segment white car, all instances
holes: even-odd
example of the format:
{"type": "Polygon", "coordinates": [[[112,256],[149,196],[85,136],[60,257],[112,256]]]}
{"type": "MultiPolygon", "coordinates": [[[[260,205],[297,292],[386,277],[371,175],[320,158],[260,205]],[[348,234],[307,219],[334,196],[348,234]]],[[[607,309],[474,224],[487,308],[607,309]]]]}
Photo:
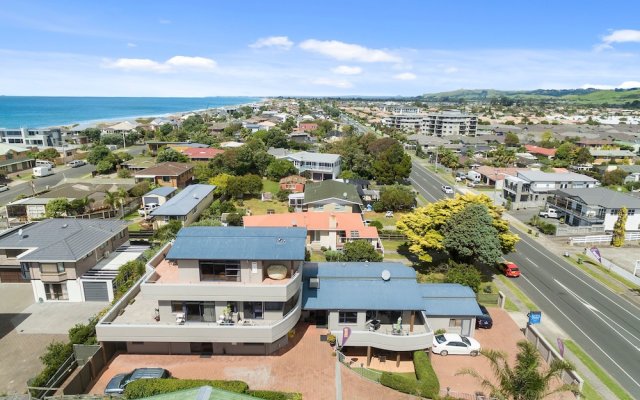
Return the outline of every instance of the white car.
{"type": "Polygon", "coordinates": [[[452,187],[447,185],[443,185],[441,188],[444,193],[449,194],[453,194],[454,192],[452,187]]]}
{"type": "Polygon", "coordinates": [[[74,168],[82,166],[86,164],[87,163],[83,160],[74,160],[69,162],[68,161],[67,166],[74,168]]]}
{"type": "Polygon", "coordinates": [[[144,216],[149,214],[152,211],[159,207],[159,204],[155,203],[150,203],[152,204],[147,204],[145,207],[138,209],[138,213],[140,216],[144,216]]]}
{"type": "Polygon", "coordinates": [[[432,351],[433,353],[445,356],[449,354],[466,355],[476,356],[480,353],[481,347],[479,342],[475,339],[457,334],[446,333],[434,336],[432,351]]]}

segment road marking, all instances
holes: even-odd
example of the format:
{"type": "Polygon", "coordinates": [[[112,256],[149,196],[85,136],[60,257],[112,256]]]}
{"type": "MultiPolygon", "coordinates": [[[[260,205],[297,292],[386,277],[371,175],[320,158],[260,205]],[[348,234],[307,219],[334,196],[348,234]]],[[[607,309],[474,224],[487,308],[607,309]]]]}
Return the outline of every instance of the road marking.
{"type": "Polygon", "coordinates": [[[424,191],[424,194],[427,195],[436,201],[438,201],[438,199],[430,193],[421,185],[414,179],[413,178],[409,178],[410,182],[411,181],[424,191]]]}
{"type": "Polygon", "coordinates": [[[541,268],[538,265],[529,258],[525,256],[525,259],[533,265],[534,267],[539,268],[541,268]]]}
{"type": "Polygon", "coordinates": [[[555,308],[566,318],[568,322],[575,326],[575,328],[579,331],[607,358],[625,375],[637,386],[640,387],[640,383],[637,381],[611,357],[609,356],[607,352],[602,349],[596,342],[587,335],[585,331],[581,329],[578,325],[574,323],[572,319],[567,316],[560,308],[556,306],[554,302],[552,301],[541,291],[529,280],[523,277],[524,280],[526,281],[537,291],[555,308]]]}

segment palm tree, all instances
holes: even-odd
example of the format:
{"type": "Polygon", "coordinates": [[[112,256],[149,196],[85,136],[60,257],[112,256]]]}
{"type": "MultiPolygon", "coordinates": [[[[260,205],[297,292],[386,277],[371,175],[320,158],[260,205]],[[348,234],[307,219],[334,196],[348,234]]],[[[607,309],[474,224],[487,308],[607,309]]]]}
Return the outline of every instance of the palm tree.
{"type": "Polygon", "coordinates": [[[120,207],[121,211],[121,216],[124,217],[124,205],[128,196],[128,195],[127,191],[123,188],[119,188],[117,192],[118,199],[118,203],[120,207]]]}
{"type": "Polygon", "coordinates": [[[577,386],[569,384],[560,384],[563,371],[573,369],[572,365],[568,362],[563,360],[553,360],[547,369],[541,368],[540,364],[541,356],[535,345],[528,341],[523,340],[517,343],[519,349],[514,367],[510,366],[507,361],[507,356],[504,352],[493,350],[484,350],[480,353],[489,360],[494,375],[494,379],[483,377],[475,369],[462,369],[455,375],[469,375],[478,379],[483,387],[490,391],[491,395],[503,400],[541,400],[554,393],[571,391],[575,393],[579,392],[577,386]]]}
{"type": "Polygon", "coordinates": [[[110,209],[114,209],[118,203],[118,197],[119,197],[117,192],[105,192],[104,203],[105,205],[109,206],[110,209]]]}

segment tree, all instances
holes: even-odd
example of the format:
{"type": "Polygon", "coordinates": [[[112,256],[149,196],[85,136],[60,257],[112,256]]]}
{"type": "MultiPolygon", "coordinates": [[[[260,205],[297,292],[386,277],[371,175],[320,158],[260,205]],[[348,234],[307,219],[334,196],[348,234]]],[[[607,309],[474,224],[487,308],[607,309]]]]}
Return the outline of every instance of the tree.
{"type": "Polygon", "coordinates": [[[158,152],[157,159],[157,163],[166,162],[178,162],[185,163],[189,162],[189,158],[185,155],[169,147],[165,147],[158,152]]]}
{"type": "Polygon", "coordinates": [[[278,180],[284,177],[296,174],[297,170],[293,163],[291,161],[284,159],[275,159],[271,161],[266,170],[266,176],[270,179],[274,180],[278,180]]]}
{"type": "Polygon", "coordinates": [[[105,159],[98,162],[95,169],[97,173],[102,175],[105,174],[110,173],[114,168],[114,167],[113,163],[108,160],[105,159]]]}
{"type": "Polygon", "coordinates": [[[179,231],[182,227],[182,222],[177,220],[171,220],[166,224],[157,229],[154,233],[152,237],[153,241],[162,243],[166,243],[174,239],[179,231]]]}
{"type": "Polygon", "coordinates": [[[88,196],[83,197],[85,198],[80,198],[72,200],[69,204],[67,209],[69,213],[76,215],[84,214],[86,210],[89,206],[94,200],[89,198],[88,196]]]}
{"type": "MultiPolygon", "coordinates": [[[[407,179],[410,175],[412,166],[410,156],[404,152],[402,145],[395,139],[386,138],[394,142],[387,147],[387,148],[379,152],[371,151],[374,160],[372,167],[374,176],[378,184],[392,184],[401,182],[407,179]]],[[[380,139],[372,144],[373,145],[386,139],[380,139]]]]}
{"type": "Polygon", "coordinates": [[[216,187],[215,192],[221,195],[228,195],[228,192],[227,192],[229,180],[233,178],[233,176],[228,174],[219,174],[209,179],[208,181],[210,185],[215,185],[216,187]]]}
{"type": "Polygon", "coordinates": [[[505,254],[513,251],[516,243],[520,240],[518,236],[510,232],[508,222],[501,218],[504,208],[494,205],[492,199],[485,195],[475,195],[470,193],[463,195],[457,195],[453,198],[444,199],[416,209],[412,212],[403,216],[397,224],[397,228],[406,235],[409,246],[409,250],[423,261],[432,262],[432,253],[446,250],[444,243],[444,230],[450,218],[463,210],[470,204],[478,204],[486,206],[492,219],[491,225],[495,228],[500,244],[501,252],[505,254]]]}
{"type": "Polygon", "coordinates": [[[395,211],[402,210],[410,210],[415,204],[415,194],[410,188],[399,185],[392,186],[387,186],[383,188],[380,197],[380,202],[383,210],[391,210],[395,211]]]}
{"type": "Polygon", "coordinates": [[[103,201],[105,205],[107,205],[110,209],[114,209],[119,206],[122,200],[121,201],[122,192],[118,191],[111,191],[109,192],[105,192],[105,196],[103,201]]]}
{"type": "Polygon", "coordinates": [[[511,166],[515,163],[516,159],[515,151],[508,149],[504,146],[499,146],[496,150],[490,153],[491,161],[492,166],[497,167],[507,167],[511,166]]]}
{"type": "Polygon", "coordinates": [[[350,261],[359,262],[365,261],[376,262],[382,261],[383,257],[368,241],[362,240],[356,240],[354,241],[345,243],[343,249],[343,255],[341,261],[345,261],[350,262],[350,261]]]}
{"type": "Polygon", "coordinates": [[[58,218],[66,214],[69,210],[70,205],[68,200],[65,198],[57,198],[48,202],[45,207],[45,216],[48,218],[58,218]]]}
{"type": "Polygon", "coordinates": [[[475,293],[478,293],[482,280],[481,272],[473,265],[457,263],[452,260],[449,260],[444,279],[444,283],[457,283],[465,286],[469,286],[475,293]]]}
{"type": "Polygon", "coordinates": [[[506,133],[505,138],[504,144],[509,147],[513,147],[518,146],[520,142],[518,136],[514,133],[510,131],[506,133]]]}
{"type": "Polygon", "coordinates": [[[60,157],[60,153],[54,148],[48,148],[37,153],[35,158],[40,159],[48,160],[52,161],[60,157]]]}
{"type": "Polygon", "coordinates": [[[590,163],[594,160],[594,158],[587,147],[579,147],[575,152],[573,160],[573,163],[579,165],[590,163]]]}
{"type": "Polygon", "coordinates": [[[627,217],[628,215],[628,211],[626,207],[624,207],[619,210],[618,217],[614,225],[612,239],[611,244],[616,247],[620,247],[624,244],[625,238],[627,217]]]}
{"type": "Polygon", "coordinates": [[[437,162],[442,165],[448,168],[455,169],[460,166],[459,157],[449,149],[445,149],[443,146],[439,146],[437,152],[437,162]]]}
{"type": "Polygon", "coordinates": [[[112,153],[106,146],[102,145],[98,145],[93,147],[87,156],[87,162],[91,164],[96,165],[101,161],[108,157],[112,153]]]}
{"type": "Polygon", "coordinates": [[[576,145],[570,142],[566,142],[557,147],[555,157],[556,159],[571,162],[577,149],[576,145]]]}
{"type": "Polygon", "coordinates": [[[456,375],[468,375],[478,379],[483,387],[490,391],[491,395],[501,399],[520,400],[542,400],[555,393],[570,392],[578,393],[578,388],[574,385],[565,384],[557,385],[564,371],[574,368],[568,361],[554,359],[547,368],[542,368],[540,354],[534,344],[523,339],[517,345],[519,350],[513,367],[509,366],[507,353],[494,350],[482,350],[481,354],[488,359],[494,376],[490,378],[483,377],[479,372],[473,369],[462,369],[456,375]],[[555,386],[551,390],[551,385],[555,386]]]}
{"type": "Polygon", "coordinates": [[[96,143],[100,141],[101,134],[101,130],[97,128],[88,128],[83,131],[84,136],[87,137],[88,141],[92,143],[96,143]]]}
{"type": "Polygon", "coordinates": [[[610,171],[604,173],[601,181],[603,185],[608,186],[619,186],[624,184],[624,180],[628,173],[621,169],[617,168],[617,169],[610,171]]]}
{"type": "Polygon", "coordinates": [[[174,128],[173,127],[171,124],[167,123],[164,124],[163,124],[159,127],[159,131],[162,136],[166,136],[171,134],[172,133],[174,128]]]}

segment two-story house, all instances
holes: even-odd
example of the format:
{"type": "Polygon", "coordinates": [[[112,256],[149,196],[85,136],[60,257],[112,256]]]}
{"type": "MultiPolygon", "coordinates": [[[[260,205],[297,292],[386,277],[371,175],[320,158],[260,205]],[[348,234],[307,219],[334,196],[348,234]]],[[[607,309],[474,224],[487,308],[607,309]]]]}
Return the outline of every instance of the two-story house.
{"type": "Polygon", "coordinates": [[[184,188],[192,182],[193,176],[193,165],[185,163],[171,162],[163,162],[151,167],[135,172],[134,177],[136,183],[143,181],[149,181],[158,186],[168,186],[176,188],[184,188]]]}
{"type": "Polygon", "coordinates": [[[303,211],[314,212],[334,212],[361,213],[363,210],[363,202],[355,185],[334,180],[328,180],[320,182],[308,182],[305,186],[303,193],[294,193],[289,195],[289,205],[297,212],[303,211]]]}
{"type": "Polygon", "coordinates": [[[292,162],[300,174],[308,174],[309,178],[314,181],[319,181],[338,178],[341,172],[341,155],[324,153],[314,153],[303,151],[295,153],[287,154],[279,158],[287,159],[292,162]]]}
{"type": "Polygon", "coordinates": [[[503,187],[503,195],[504,199],[510,201],[513,209],[540,207],[544,206],[548,197],[553,195],[554,190],[569,188],[590,188],[595,187],[600,184],[597,180],[588,176],[571,172],[559,173],[545,172],[534,170],[518,170],[515,176],[509,175],[505,177],[503,187]]]}
{"type": "MultiPolygon", "coordinates": [[[[102,293],[109,293],[109,289],[103,281],[100,285],[85,284],[82,277],[104,260],[110,257],[122,245],[128,241],[127,221],[116,220],[90,219],[48,219],[40,222],[13,229],[0,236],[0,268],[6,271],[10,270],[19,271],[24,280],[31,281],[35,301],[83,301],[94,298],[94,290],[98,290],[102,293]]],[[[106,301],[109,296],[99,295],[106,301]]]]}
{"type": "Polygon", "coordinates": [[[564,215],[566,224],[573,226],[601,227],[604,232],[612,232],[621,208],[626,207],[628,211],[627,221],[625,227],[627,232],[640,232],[640,198],[601,187],[585,189],[562,189],[555,191],[554,196],[549,198],[547,202],[549,206],[558,209],[564,215]]]}
{"type": "Polygon", "coordinates": [[[305,256],[306,229],[300,228],[187,227],[180,231],[167,253],[158,255],[160,262],[146,275],[137,292],[132,292],[125,298],[122,310],[118,304],[96,327],[99,341],[126,343],[128,352],[176,354],[204,353],[223,354],[270,354],[288,343],[288,334],[298,321],[301,310],[301,269],[305,256]]]}
{"type": "Polygon", "coordinates": [[[155,218],[154,225],[157,229],[173,220],[177,220],[181,222],[183,226],[187,226],[195,221],[202,213],[213,201],[213,193],[216,187],[215,185],[199,184],[194,184],[186,187],[176,195],[154,210],[149,214],[155,218]]]}

